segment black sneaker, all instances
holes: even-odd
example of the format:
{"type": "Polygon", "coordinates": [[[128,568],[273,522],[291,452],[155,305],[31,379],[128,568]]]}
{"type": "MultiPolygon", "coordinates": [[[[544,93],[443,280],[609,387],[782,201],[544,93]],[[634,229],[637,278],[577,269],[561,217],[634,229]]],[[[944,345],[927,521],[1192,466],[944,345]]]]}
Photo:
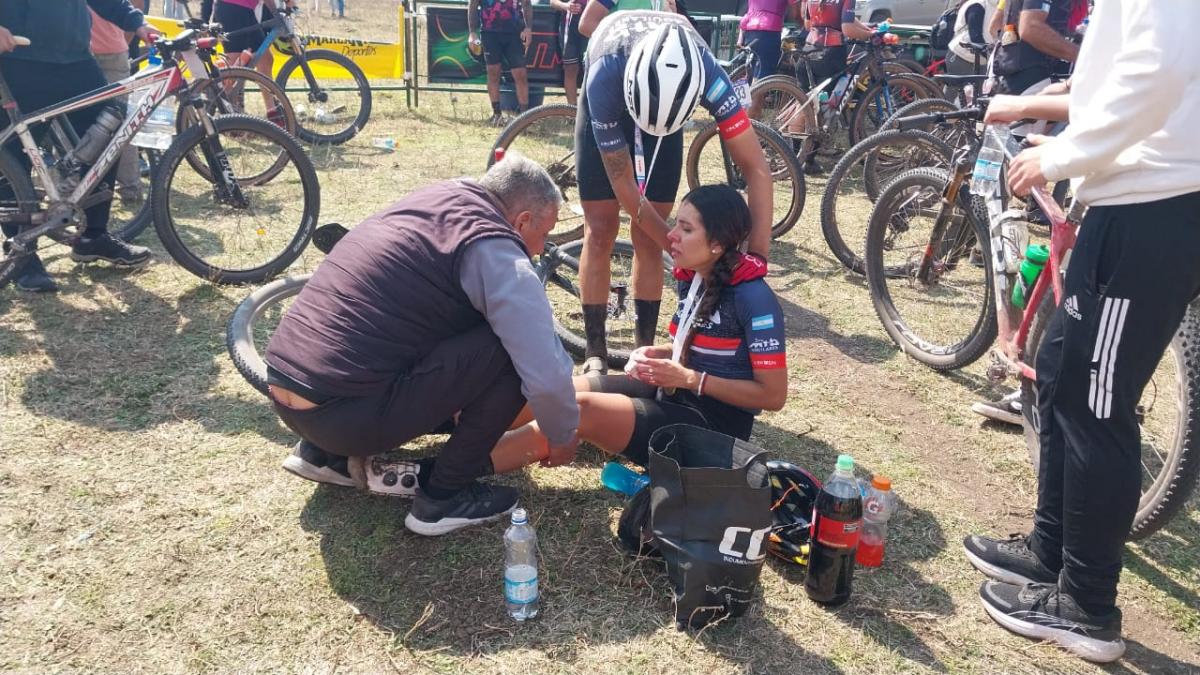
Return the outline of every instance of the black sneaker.
{"type": "Polygon", "coordinates": [[[1041,563],[1029,547],[1029,535],[1013,534],[1007,539],[999,539],[973,535],[966,536],[963,541],[963,549],[971,564],[990,578],[1007,583],[1021,585],[1029,583],[1055,583],[1059,575],[1041,563]]]}
{"type": "Polygon", "coordinates": [[[980,587],[980,597],[986,611],[992,619],[1008,630],[1027,637],[1051,641],[1080,657],[1092,662],[1105,663],[1117,660],[1125,652],[1125,644],[1121,638],[1121,613],[1118,607],[1103,615],[1092,614],[1082,609],[1071,596],[1061,591],[1056,584],[1030,584],[1019,586],[993,581],[985,581],[980,587]]]}
{"type": "Polygon", "coordinates": [[[435,500],[419,490],[411,510],[405,520],[406,527],[412,532],[426,536],[438,536],[472,525],[496,521],[510,514],[517,505],[519,493],[514,488],[477,482],[473,482],[454,496],[444,500],[435,500]]]}
{"type": "Polygon", "coordinates": [[[92,238],[81,237],[72,249],[71,258],[77,262],[93,262],[101,260],[117,266],[141,266],[150,260],[151,254],[149,248],[128,244],[105,233],[92,238]]]}
{"type": "Polygon", "coordinates": [[[432,471],[434,464],[434,458],[411,460],[394,459],[381,455],[350,458],[349,464],[350,474],[359,485],[365,484],[367,490],[376,494],[412,499],[416,496],[419,485],[424,482],[432,471]]]}
{"type": "Polygon", "coordinates": [[[316,482],[356,488],[357,483],[350,474],[347,457],[327,453],[308,441],[303,440],[296,444],[292,453],[284,461],[281,467],[295,475],[316,482]]]}
{"type": "Polygon", "coordinates": [[[1018,426],[1022,425],[1022,413],[1021,392],[1018,388],[997,401],[983,400],[972,404],[970,409],[976,413],[994,421],[1018,426]]]}
{"type": "Polygon", "coordinates": [[[58,291],[58,286],[48,274],[38,255],[34,254],[28,257],[21,272],[14,280],[15,285],[20,291],[50,293],[58,291]]]}
{"type": "Polygon", "coordinates": [[[803,163],[803,171],[806,176],[821,176],[825,174],[824,168],[819,164],[815,158],[810,158],[803,163]]]}

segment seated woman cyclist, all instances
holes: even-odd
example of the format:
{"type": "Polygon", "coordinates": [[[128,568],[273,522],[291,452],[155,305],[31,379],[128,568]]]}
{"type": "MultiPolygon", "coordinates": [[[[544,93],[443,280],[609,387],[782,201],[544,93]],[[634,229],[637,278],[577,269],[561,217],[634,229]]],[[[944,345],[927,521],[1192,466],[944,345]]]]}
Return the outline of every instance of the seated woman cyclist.
{"type": "MultiPolygon", "coordinates": [[[[750,234],[751,214],[742,196],[726,184],[697,187],[684,198],[668,237],[680,301],[671,325],[671,343],[636,349],[625,374],[583,376],[574,378],[580,412],[579,439],[588,441],[610,454],[621,454],[638,465],[647,465],[649,438],[656,429],[673,423],[687,423],[748,440],[755,417],[761,410],[781,410],[787,398],[784,319],[777,298],[765,280],[766,264],[739,251],[750,234]]],[[[527,406],[491,453],[494,472],[505,473],[539,461],[548,466],[571,462],[573,457],[553,457],[527,406]]]]}

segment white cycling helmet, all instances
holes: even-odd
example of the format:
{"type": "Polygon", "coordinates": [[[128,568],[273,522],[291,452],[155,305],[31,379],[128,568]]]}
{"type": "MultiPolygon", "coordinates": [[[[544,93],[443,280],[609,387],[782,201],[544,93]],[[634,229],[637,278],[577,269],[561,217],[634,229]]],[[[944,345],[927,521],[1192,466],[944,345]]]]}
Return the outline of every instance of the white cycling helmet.
{"type": "Polygon", "coordinates": [[[624,96],[628,111],[639,128],[645,132],[657,136],[665,136],[678,131],[691,116],[700,100],[705,84],[701,52],[690,31],[678,24],[666,23],[656,28],[637,42],[631,50],[624,70],[625,86],[624,96]]]}

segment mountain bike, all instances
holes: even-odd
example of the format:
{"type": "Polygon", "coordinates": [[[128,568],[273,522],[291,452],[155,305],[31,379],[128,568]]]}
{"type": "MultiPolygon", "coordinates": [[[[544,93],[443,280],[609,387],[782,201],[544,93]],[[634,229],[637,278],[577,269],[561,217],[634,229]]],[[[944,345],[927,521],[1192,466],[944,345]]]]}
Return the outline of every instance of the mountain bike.
{"type": "MultiPolygon", "coordinates": [[[[358,65],[341,53],[325,49],[307,49],[296,30],[293,14],[298,10],[283,6],[278,1],[259,24],[220,34],[225,38],[245,32],[260,30],[268,31],[266,37],[245,66],[253,69],[273,45],[288,58],[274,78],[292,100],[298,123],[297,134],[301,140],[310,143],[342,144],[354,137],[369,121],[372,108],[372,92],[366,76],[358,65]],[[336,84],[350,80],[351,85],[336,84]]],[[[212,26],[196,18],[186,26],[193,29],[208,29],[212,26]]]]}
{"type": "MultiPolygon", "coordinates": [[[[952,173],[921,168],[901,175],[879,196],[867,250],[867,273],[873,301],[887,331],[910,356],[937,369],[960,367],[970,361],[962,356],[996,343],[987,375],[996,382],[1011,376],[1020,379],[1026,443],[1033,464],[1037,467],[1040,447],[1035,361],[1048,321],[1062,300],[1065,272],[1083,209],[1074,208],[1069,217],[1044,187],[1034,188],[1032,198],[1050,223],[1048,263],[1029,293],[1023,311],[1009,301],[1029,235],[1022,211],[1004,211],[1004,192],[974,197],[971,202],[984,205],[982,215],[962,206],[971,175],[972,157],[965,151],[956,154],[952,173]],[[960,277],[965,269],[974,271],[986,288],[974,288],[975,298],[987,302],[982,317],[959,343],[948,346],[940,333],[930,337],[929,327],[966,309],[955,305],[944,281],[960,277]],[[884,242],[903,231],[914,231],[904,214],[921,211],[920,218],[933,221],[929,230],[922,230],[910,252],[899,257],[906,270],[899,285],[881,285],[884,242]],[[918,303],[901,311],[894,299],[903,294],[920,298],[935,320],[918,325],[913,319],[918,303]],[[977,250],[983,259],[972,259],[977,250]]],[[[1200,409],[1200,303],[1193,303],[1138,404],[1142,443],[1141,496],[1129,538],[1139,540],[1160,529],[1188,502],[1200,470],[1192,443],[1197,434],[1200,409]]],[[[987,129],[1008,160],[1022,149],[1006,127],[987,129]]],[[[982,119],[982,107],[943,115],[963,119],[982,119]]],[[[958,282],[952,292],[966,288],[958,282]]]]}
{"type": "MultiPolygon", "coordinates": [[[[266,365],[263,356],[271,336],[281,319],[310,278],[311,273],[278,279],[255,290],[237,306],[227,325],[226,346],[236,369],[257,391],[267,394],[266,365]]],[[[550,243],[534,263],[535,272],[543,283],[554,315],[555,331],[567,351],[579,358],[583,357],[586,344],[582,324],[578,285],[579,254],[582,249],[582,241],[574,241],[560,246],[550,243]]],[[[629,240],[617,240],[613,248],[608,314],[609,365],[613,368],[623,368],[634,345],[634,301],[630,295],[633,247],[629,240]]],[[[313,237],[314,245],[327,254],[347,231],[339,225],[330,224],[319,227],[313,237]]],[[[660,315],[659,334],[665,334],[672,314],[668,311],[660,315]]],[[[664,284],[669,288],[671,261],[664,253],[664,284]]]]}
{"type": "MultiPolygon", "coordinates": [[[[198,46],[196,51],[207,73],[207,78],[196,81],[195,93],[205,99],[209,116],[244,114],[273,122],[291,134],[295,135],[297,129],[295,113],[282,88],[268,77],[255,70],[243,67],[219,65],[215,46],[198,46]]],[[[153,180],[147,180],[141,200],[130,208],[121,199],[121,206],[114,202],[110,231],[117,238],[132,242],[152,221],[152,200],[148,193],[153,180]]],[[[192,105],[180,99],[175,116],[176,133],[180,134],[200,122],[192,105]]],[[[157,165],[165,147],[139,147],[139,159],[144,168],[145,177],[150,178],[157,165]]],[[[212,179],[203,158],[193,152],[185,157],[193,170],[212,179]]],[[[270,169],[277,171],[286,166],[287,155],[281,150],[279,160],[270,169]]],[[[138,64],[150,59],[148,52],[137,59],[138,64]]],[[[133,145],[139,144],[135,137],[133,145]]]]}
{"type": "MultiPolygon", "coordinates": [[[[751,89],[752,106],[758,119],[785,137],[795,141],[797,156],[806,157],[814,143],[824,155],[838,155],[845,147],[851,147],[876,131],[883,122],[902,106],[914,100],[940,96],[941,90],[937,83],[908,69],[904,64],[891,61],[889,48],[898,43],[898,37],[885,31],[864,42],[850,42],[853,47],[846,68],[842,73],[817,83],[807,92],[792,75],[774,75],[757,81],[751,89]],[[844,146],[835,138],[842,129],[846,131],[848,143],[844,146]]],[[[809,81],[814,82],[808,60],[801,60],[801,67],[808,69],[809,81]]]]}
{"type": "Polygon", "coordinates": [[[278,126],[246,115],[209,115],[206,98],[195,92],[209,76],[196,50],[214,46],[215,38],[199,38],[191,31],[154,43],[165,64],[33,113],[21,112],[6,84],[0,78],[0,103],[8,112],[12,124],[0,133],[0,223],[17,226],[16,234],[3,240],[0,250],[0,287],[14,277],[37,248],[40,237],[72,245],[86,226],[84,208],[112,199],[112,189],[102,179],[155,109],[171,94],[194,109],[198,122],[173,139],[152,175],[151,205],[156,231],[168,253],[189,272],[218,283],[257,283],[277,274],[299,257],[308,242],[319,210],[319,186],[313,166],[296,141],[278,126]],[[99,122],[80,136],[64,116],[70,112],[127,96],[135,91],[144,93],[125,120],[123,108],[106,105],[107,129],[99,122]],[[36,190],[28,168],[8,149],[1,147],[16,136],[38,180],[36,190]],[[185,159],[190,155],[203,159],[204,173],[194,171],[185,159]],[[79,154],[85,146],[97,155],[87,163],[79,154]],[[40,145],[32,129],[47,127],[40,145]],[[283,169],[273,170],[283,154],[286,158],[283,169]]]}

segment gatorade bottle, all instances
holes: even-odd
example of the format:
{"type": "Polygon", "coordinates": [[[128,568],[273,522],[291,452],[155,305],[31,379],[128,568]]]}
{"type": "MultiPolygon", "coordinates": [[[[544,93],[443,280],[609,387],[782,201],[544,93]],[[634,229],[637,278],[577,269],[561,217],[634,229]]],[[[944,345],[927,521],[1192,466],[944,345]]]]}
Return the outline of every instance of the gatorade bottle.
{"type": "Polygon", "coordinates": [[[890,479],[881,475],[877,475],[872,478],[870,487],[866,489],[863,506],[864,510],[862,533],[857,551],[856,560],[859,565],[876,568],[882,564],[887,530],[887,522],[895,510],[895,501],[890,479]]]}
{"type": "Polygon", "coordinates": [[[1017,30],[1017,26],[1014,24],[1008,24],[1004,26],[1001,38],[1001,46],[1008,46],[1015,44],[1019,41],[1019,36],[1017,30]]]}
{"type": "Polygon", "coordinates": [[[1024,258],[1020,265],[1018,279],[1013,289],[1011,299],[1014,306],[1024,309],[1031,294],[1037,279],[1047,263],[1049,256],[1049,248],[1045,245],[1029,245],[1026,250],[1024,258]]]}
{"type": "Polygon", "coordinates": [[[805,585],[806,592],[813,601],[829,605],[844,604],[850,597],[856,555],[863,515],[863,502],[860,490],[853,473],[854,463],[850,455],[839,455],[835,471],[825,483],[816,501],[811,530],[811,550],[805,585]]]}

